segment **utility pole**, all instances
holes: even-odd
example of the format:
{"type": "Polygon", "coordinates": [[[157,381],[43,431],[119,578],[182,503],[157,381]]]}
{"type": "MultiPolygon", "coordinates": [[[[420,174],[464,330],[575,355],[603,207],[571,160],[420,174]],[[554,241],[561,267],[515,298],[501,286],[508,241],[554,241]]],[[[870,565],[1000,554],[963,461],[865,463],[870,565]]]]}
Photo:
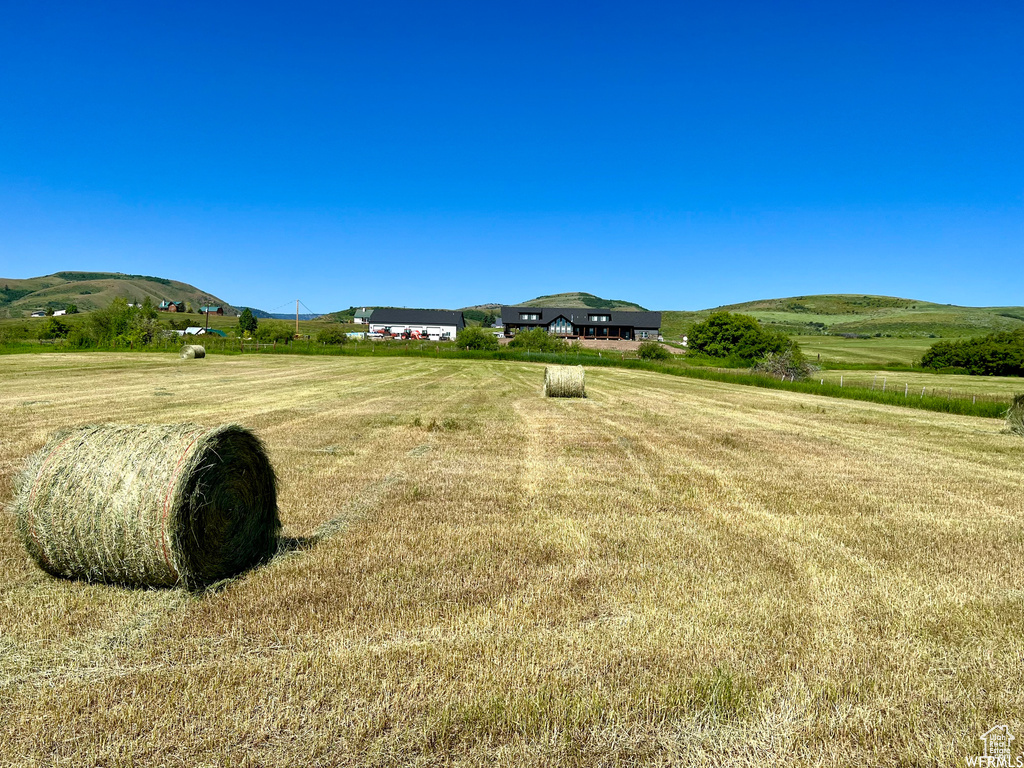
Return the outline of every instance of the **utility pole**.
{"type": "Polygon", "coordinates": [[[297,298],[296,303],[296,317],[295,336],[298,337],[299,333],[299,301],[297,298]]]}

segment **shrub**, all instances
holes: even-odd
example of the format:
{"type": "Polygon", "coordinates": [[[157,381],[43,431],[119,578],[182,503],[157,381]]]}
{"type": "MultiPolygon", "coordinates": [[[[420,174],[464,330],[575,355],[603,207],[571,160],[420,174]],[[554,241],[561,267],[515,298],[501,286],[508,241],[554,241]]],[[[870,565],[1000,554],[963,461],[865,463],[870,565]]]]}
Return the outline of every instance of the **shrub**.
{"type": "Polygon", "coordinates": [[[39,335],[39,339],[48,339],[67,338],[70,329],[69,326],[62,322],[59,318],[50,317],[40,330],[39,335]]]}
{"type": "Polygon", "coordinates": [[[981,337],[944,341],[940,341],[932,345],[922,358],[921,366],[937,369],[960,368],[971,374],[980,375],[1024,376],[1024,330],[994,333],[981,337]]]}
{"type": "Polygon", "coordinates": [[[719,312],[713,314],[706,320],[693,326],[689,335],[688,344],[691,349],[715,357],[737,357],[744,360],[753,361],[772,353],[781,354],[792,346],[792,341],[784,334],[775,330],[763,328],[756,318],[747,315],[719,312]]]}
{"type": "Polygon", "coordinates": [[[485,350],[497,350],[499,346],[499,341],[492,333],[479,326],[467,326],[458,332],[455,343],[457,347],[464,349],[485,350]]]}
{"type": "Polygon", "coordinates": [[[530,330],[517,332],[508,346],[515,348],[534,351],[549,352],[564,352],[568,350],[568,345],[566,341],[556,336],[550,334],[543,328],[535,328],[530,330]]]}
{"type": "Polygon", "coordinates": [[[328,326],[320,330],[317,334],[317,341],[322,344],[341,345],[345,344],[348,340],[348,336],[340,327],[328,326]]]}
{"type": "Polygon", "coordinates": [[[256,331],[256,338],[262,343],[281,342],[287,343],[292,340],[294,332],[293,327],[288,323],[281,321],[266,321],[259,325],[256,331]]]}
{"type": "Polygon", "coordinates": [[[752,367],[752,372],[776,376],[783,379],[800,380],[804,379],[816,368],[809,363],[804,355],[795,344],[782,353],[770,352],[752,367]]]}
{"type": "Polygon", "coordinates": [[[651,341],[643,341],[636,352],[639,358],[647,360],[666,360],[672,357],[671,353],[657,342],[651,341]]]}
{"type": "Polygon", "coordinates": [[[95,338],[101,343],[108,343],[119,337],[127,336],[134,313],[133,309],[124,298],[118,297],[106,308],[92,312],[89,316],[89,322],[95,338]]]}

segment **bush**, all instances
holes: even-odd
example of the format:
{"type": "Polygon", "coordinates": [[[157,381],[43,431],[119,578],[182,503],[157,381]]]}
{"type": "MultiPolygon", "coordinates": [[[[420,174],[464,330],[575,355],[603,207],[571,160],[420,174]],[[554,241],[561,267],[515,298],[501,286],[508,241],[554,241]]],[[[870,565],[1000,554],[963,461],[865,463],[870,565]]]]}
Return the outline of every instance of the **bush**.
{"type": "Polygon", "coordinates": [[[816,368],[809,363],[804,355],[795,344],[782,353],[770,352],[752,367],[752,372],[776,376],[782,379],[803,380],[816,368]]]}
{"type": "Polygon", "coordinates": [[[526,350],[546,352],[564,352],[568,350],[569,346],[565,340],[550,334],[543,328],[536,328],[526,331],[518,331],[508,346],[515,348],[526,350]]]}
{"type": "Polygon", "coordinates": [[[39,331],[39,339],[50,339],[67,338],[70,329],[68,325],[62,322],[59,318],[51,317],[46,322],[39,331]]]}
{"type": "Polygon", "coordinates": [[[636,352],[639,358],[647,360],[666,360],[671,358],[672,354],[662,346],[656,342],[652,341],[643,341],[636,352]]]}
{"type": "Polygon", "coordinates": [[[291,324],[281,321],[266,321],[258,326],[255,335],[258,340],[263,343],[281,342],[284,343],[290,342],[293,338],[294,330],[291,324]]]}
{"type": "Polygon", "coordinates": [[[479,326],[467,326],[458,332],[455,343],[457,347],[464,349],[483,350],[497,350],[499,347],[499,342],[492,332],[490,332],[479,326]]]}
{"type": "Polygon", "coordinates": [[[340,327],[328,326],[319,331],[316,338],[318,342],[322,344],[341,345],[345,344],[348,340],[348,336],[340,327]]]}
{"type": "Polygon", "coordinates": [[[990,334],[982,337],[937,342],[922,356],[921,366],[937,369],[958,368],[975,375],[989,375],[1020,376],[1024,375],[1024,330],[990,334]]]}
{"type": "Polygon", "coordinates": [[[792,346],[792,341],[784,334],[778,331],[762,327],[756,318],[747,315],[719,312],[711,315],[706,321],[694,325],[689,334],[688,343],[689,348],[701,353],[720,358],[736,357],[750,362],[764,357],[770,353],[781,354],[792,346]]]}
{"type": "Polygon", "coordinates": [[[103,309],[92,312],[89,316],[89,322],[95,338],[101,343],[109,343],[119,337],[127,335],[135,312],[134,308],[128,306],[128,302],[123,298],[119,297],[114,299],[112,303],[103,309]]]}

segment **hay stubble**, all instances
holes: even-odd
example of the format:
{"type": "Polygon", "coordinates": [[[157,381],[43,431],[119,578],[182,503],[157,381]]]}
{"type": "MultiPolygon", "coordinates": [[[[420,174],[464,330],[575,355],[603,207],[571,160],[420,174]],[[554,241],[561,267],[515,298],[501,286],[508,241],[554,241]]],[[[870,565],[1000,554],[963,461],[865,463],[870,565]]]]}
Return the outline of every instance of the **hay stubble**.
{"type": "Polygon", "coordinates": [[[51,431],[79,419],[101,420],[112,401],[123,402],[133,421],[246,421],[263,434],[281,476],[281,505],[286,534],[311,537],[326,520],[345,523],[329,539],[279,559],[214,596],[177,598],[49,579],[30,563],[11,529],[0,530],[0,694],[11,703],[0,751],[32,761],[228,763],[249,760],[265,764],[534,763],[880,764],[954,762],[978,749],[977,735],[994,724],[1024,720],[1024,619],[1019,598],[1024,555],[1020,476],[1024,445],[995,422],[615,370],[588,370],[588,401],[537,398],[538,365],[451,361],[217,358],[178,377],[170,357],[89,355],[50,386],[53,361],[17,359],[1,374],[0,405],[8,454],[1,480],[51,431]],[[49,398],[27,421],[11,404],[49,398]],[[152,398],[157,383],[181,397],[152,398]]]}

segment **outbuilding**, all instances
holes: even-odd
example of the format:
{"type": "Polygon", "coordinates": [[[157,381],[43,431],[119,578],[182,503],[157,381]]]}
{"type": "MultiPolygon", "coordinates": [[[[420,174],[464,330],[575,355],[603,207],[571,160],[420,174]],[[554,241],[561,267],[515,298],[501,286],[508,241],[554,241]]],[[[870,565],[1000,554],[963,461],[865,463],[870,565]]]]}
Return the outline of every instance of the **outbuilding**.
{"type": "Polygon", "coordinates": [[[435,341],[439,340],[454,339],[460,329],[465,328],[465,320],[462,312],[457,311],[395,308],[381,308],[373,310],[369,320],[369,332],[395,336],[405,334],[418,338],[428,338],[435,341]]]}

